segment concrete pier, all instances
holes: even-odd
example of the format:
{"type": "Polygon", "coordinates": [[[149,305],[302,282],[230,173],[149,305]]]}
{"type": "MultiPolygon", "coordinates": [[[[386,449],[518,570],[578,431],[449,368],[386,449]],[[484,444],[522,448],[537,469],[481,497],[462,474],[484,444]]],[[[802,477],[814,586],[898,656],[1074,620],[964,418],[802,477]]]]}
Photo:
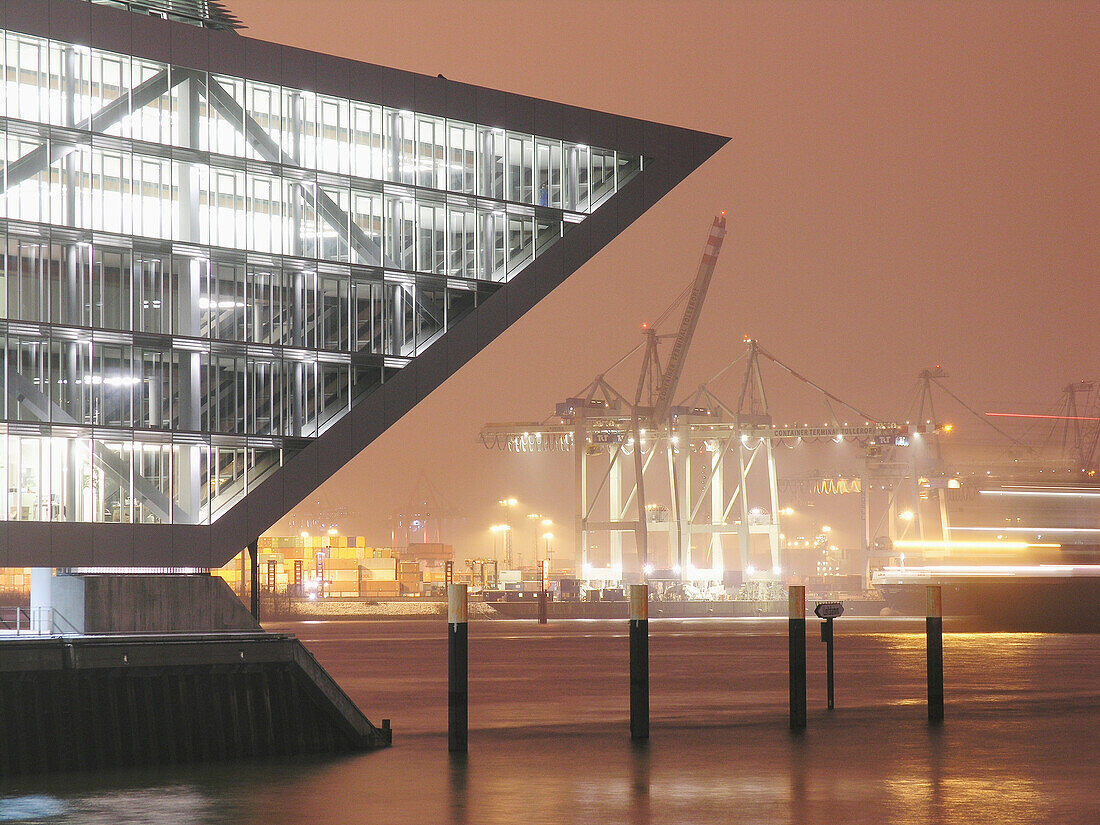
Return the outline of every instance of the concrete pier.
{"type": "Polygon", "coordinates": [[[299,641],[291,636],[263,633],[226,633],[198,635],[81,636],[7,639],[0,646],[0,775],[39,773],[362,750],[388,746],[391,735],[386,723],[379,729],[367,719],[299,641]]]}

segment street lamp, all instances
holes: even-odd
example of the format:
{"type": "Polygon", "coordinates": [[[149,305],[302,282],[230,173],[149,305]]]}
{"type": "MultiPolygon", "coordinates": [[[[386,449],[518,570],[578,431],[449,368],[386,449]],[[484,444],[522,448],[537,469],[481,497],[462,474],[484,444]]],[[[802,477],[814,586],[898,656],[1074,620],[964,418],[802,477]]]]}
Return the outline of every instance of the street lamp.
{"type": "Polygon", "coordinates": [[[510,568],[510,563],[509,559],[510,555],[509,537],[508,534],[512,527],[505,523],[492,525],[489,529],[494,536],[493,546],[494,560],[498,560],[497,548],[495,538],[496,534],[504,534],[505,562],[510,568]]]}

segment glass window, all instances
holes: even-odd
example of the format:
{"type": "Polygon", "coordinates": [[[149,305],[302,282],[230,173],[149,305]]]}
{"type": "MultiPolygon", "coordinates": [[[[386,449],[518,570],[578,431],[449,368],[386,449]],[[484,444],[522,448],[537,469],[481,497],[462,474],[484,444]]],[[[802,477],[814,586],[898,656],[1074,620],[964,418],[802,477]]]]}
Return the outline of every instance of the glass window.
{"type": "Polygon", "coordinates": [[[248,248],[252,250],[277,254],[282,252],[283,228],[282,201],[280,197],[282,190],[282,181],[276,176],[250,172],[247,176],[248,199],[247,206],[248,238],[248,248]]]}
{"type": "Polygon", "coordinates": [[[528,136],[509,133],[507,142],[508,164],[508,184],[507,199],[528,204],[533,203],[533,182],[534,178],[533,165],[533,138],[528,136]]]}
{"type": "Polygon", "coordinates": [[[319,375],[320,386],[319,401],[320,408],[318,425],[320,430],[348,410],[350,397],[350,371],[348,365],[329,363],[321,363],[319,375]]]}
{"type": "Polygon", "coordinates": [[[91,154],[91,187],[79,186],[82,195],[89,196],[95,208],[80,211],[93,216],[91,221],[79,221],[78,224],[89,223],[94,229],[117,234],[132,234],[132,210],[134,203],[132,190],[131,155],[124,151],[97,147],[91,154]]]}
{"type": "Polygon", "coordinates": [[[351,192],[351,228],[355,241],[352,246],[354,262],[381,267],[383,261],[384,227],[382,212],[382,192],[353,188],[351,192]]]}
{"type": "Polygon", "coordinates": [[[416,156],[414,134],[414,117],[412,112],[384,109],[385,127],[385,159],[386,179],[393,182],[411,184],[415,183],[416,156]]]}
{"type": "Polygon", "coordinates": [[[350,346],[349,325],[350,303],[350,284],[348,278],[331,275],[324,275],[319,278],[320,327],[317,347],[329,350],[348,350],[350,346]]]}
{"type": "MultiPolygon", "coordinates": [[[[207,151],[230,156],[245,157],[244,125],[243,118],[247,103],[245,96],[245,85],[243,80],[224,75],[209,74],[207,81],[212,93],[207,97],[207,128],[204,135],[199,135],[202,140],[201,148],[207,151]],[[225,103],[216,102],[226,98],[225,103]]],[[[255,153],[250,151],[249,156],[255,157],[255,153]]]]}
{"type": "Polygon", "coordinates": [[[614,153],[601,150],[591,150],[591,191],[592,209],[596,208],[609,196],[615,192],[615,177],[616,165],[614,153]]]}
{"type": "Polygon", "coordinates": [[[417,269],[422,272],[444,273],[446,261],[446,249],[447,229],[445,205],[441,202],[435,202],[422,198],[417,200],[417,269]]]}
{"type": "Polygon", "coordinates": [[[351,173],[359,177],[381,179],[383,175],[382,127],[381,120],[382,116],[380,107],[360,102],[351,102],[351,173]]]}
{"type": "Polygon", "coordinates": [[[478,131],[479,152],[478,173],[478,195],[500,199],[505,198],[505,158],[505,135],[503,130],[479,126],[478,131]]]}
{"type": "Polygon", "coordinates": [[[289,297],[281,271],[276,267],[261,267],[255,266],[248,269],[248,309],[250,309],[251,326],[249,332],[249,340],[256,343],[271,345],[283,344],[286,340],[286,326],[285,322],[288,317],[289,297]]]}
{"type": "MultiPolygon", "coordinates": [[[[134,139],[151,143],[172,144],[173,95],[177,94],[177,90],[169,90],[145,105],[133,110],[129,118],[129,132],[134,139]]],[[[145,84],[152,85],[168,74],[167,64],[135,58],[132,62],[132,92],[145,84]]]]}
{"type": "Polygon", "coordinates": [[[350,192],[346,187],[320,186],[320,202],[318,210],[319,223],[318,256],[327,260],[345,262],[350,260],[349,232],[350,208],[350,192]]]}
{"type": "Polygon", "coordinates": [[[142,332],[161,333],[168,332],[170,325],[164,320],[168,317],[169,305],[167,289],[170,266],[170,257],[165,253],[135,249],[133,256],[133,298],[135,329],[142,332]]]}
{"type": "Polygon", "coordinates": [[[93,326],[119,330],[130,330],[134,328],[131,313],[132,274],[130,251],[96,245],[93,251],[92,286],[93,326]]]}
{"type": "Polygon", "coordinates": [[[215,259],[209,266],[209,279],[204,285],[199,301],[201,318],[200,333],[204,337],[228,340],[245,340],[246,318],[245,287],[245,264],[215,259]]]}
{"type": "MultiPolygon", "coordinates": [[[[280,145],[283,137],[282,94],[280,87],[269,84],[252,81],[246,81],[247,114],[271,140],[275,145],[280,145]]],[[[266,158],[271,161],[277,158],[266,158]]]]}
{"type": "Polygon", "coordinates": [[[250,362],[249,374],[251,381],[251,411],[250,432],[260,435],[281,435],[286,433],[285,373],[285,365],[279,360],[255,359],[250,362]]]}
{"type": "Polygon", "coordinates": [[[49,245],[37,239],[9,236],[5,267],[7,292],[6,297],[6,317],[31,321],[45,319],[45,311],[49,304],[49,274],[48,263],[50,255],[49,245]]]}
{"type": "Polygon", "coordinates": [[[505,214],[499,211],[479,210],[480,214],[479,240],[480,262],[480,277],[485,280],[504,280],[506,263],[505,214]]]}
{"type": "Polygon", "coordinates": [[[135,426],[152,429],[166,429],[171,419],[169,406],[171,399],[171,386],[169,380],[170,353],[156,349],[146,347],[134,349],[134,373],[137,380],[135,396],[135,426]]]}
{"type": "Polygon", "coordinates": [[[416,116],[417,140],[417,184],[423,187],[442,189],[447,188],[447,179],[445,149],[446,145],[444,123],[442,119],[423,116],[416,116]]]}
{"type": "Polygon", "coordinates": [[[534,256],[534,223],[533,218],[509,215],[508,220],[508,269],[509,275],[513,275],[532,261],[534,256]]]}
{"type": "Polygon", "coordinates": [[[587,212],[589,208],[589,147],[582,145],[565,143],[564,148],[564,169],[565,173],[563,205],[565,209],[580,212],[587,212]]]}
{"type": "Polygon", "coordinates": [[[386,351],[385,341],[387,310],[384,299],[382,279],[363,280],[355,279],[351,285],[354,339],[354,350],[362,352],[382,353],[386,351]]]}
{"type": "Polygon", "coordinates": [[[453,191],[474,194],[476,173],[476,132],[473,125],[454,121],[448,121],[448,173],[447,188],[453,191]]]}
{"type": "Polygon", "coordinates": [[[210,244],[231,248],[244,247],[246,218],[245,205],[245,176],[243,171],[213,167],[210,169],[209,210],[210,244]]]}
{"type": "MultiPolygon", "coordinates": [[[[119,99],[125,98],[125,104],[128,108],[130,81],[130,56],[97,51],[91,55],[91,72],[88,96],[82,112],[78,117],[80,121],[119,99]]],[[[106,128],[106,133],[128,137],[128,112],[106,128]]]]}
{"type": "Polygon", "coordinates": [[[470,207],[450,206],[448,210],[448,220],[449,234],[448,239],[449,249],[447,274],[453,277],[473,279],[477,277],[477,231],[476,210],[470,207]]]}
{"type": "Polygon", "coordinates": [[[317,109],[319,117],[318,129],[317,168],[335,173],[350,174],[350,151],[349,102],[345,99],[321,95],[317,97],[317,109]]]}
{"type": "Polygon", "coordinates": [[[131,202],[133,230],[136,235],[154,238],[172,239],[174,224],[177,238],[185,240],[198,240],[200,234],[198,209],[188,209],[175,206],[174,193],[178,192],[184,204],[194,199],[190,193],[198,194],[201,190],[201,176],[197,167],[180,165],[176,170],[168,159],[135,155],[133,159],[133,178],[131,202]],[[183,187],[173,180],[174,172],[183,179],[183,187]],[[172,208],[165,208],[166,203],[173,204],[172,208]]]}
{"type": "Polygon", "coordinates": [[[385,265],[394,269],[411,270],[415,269],[415,202],[411,196],[402,194],[386,194],[384,198],[387,229],[385,252],[385,265]]]}
{"type": "Polygon", "coordinates": [[[560,142],[541,139],[536,139],[536,185],[535,202],[536,206],[562,208],[562,199],[561,173],[562,167],[562,150],[560,142]]]}

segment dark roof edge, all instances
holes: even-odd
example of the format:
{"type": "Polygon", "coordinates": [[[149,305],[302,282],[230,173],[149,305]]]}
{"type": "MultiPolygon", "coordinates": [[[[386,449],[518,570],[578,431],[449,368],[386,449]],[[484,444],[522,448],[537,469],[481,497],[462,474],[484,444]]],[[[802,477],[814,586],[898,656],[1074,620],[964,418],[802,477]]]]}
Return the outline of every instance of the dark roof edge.
{"type": "Polygon", "coordinates": [[[638,144],[644,126],[672,126],[452,80],[256,39],[236,32],[196,27],[186,23],[142,15],[81,0],[8,0],[0,5],[0,26],[11,30],[81,44],[196,69],[303,88],[312,91],[529,133],[549,138],[573,140],[602,148],[652,155],[638,144]]]}

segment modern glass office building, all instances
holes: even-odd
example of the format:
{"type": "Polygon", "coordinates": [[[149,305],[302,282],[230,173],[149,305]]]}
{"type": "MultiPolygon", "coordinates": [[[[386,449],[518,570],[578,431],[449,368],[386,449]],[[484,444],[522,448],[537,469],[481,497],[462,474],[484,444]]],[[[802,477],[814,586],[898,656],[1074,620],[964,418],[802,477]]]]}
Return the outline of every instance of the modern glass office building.
{"type": "Polygon", "coordinates": [[[235,33],[236,21],[218,3],[9,0],[1,9],[0,346],[5,391],[0,398],[0,476],[5,482],[0,543],[9,564],[216,565],[231,557],[313,489],[722,144],[721,139],[250,40],[235,33]]]}

